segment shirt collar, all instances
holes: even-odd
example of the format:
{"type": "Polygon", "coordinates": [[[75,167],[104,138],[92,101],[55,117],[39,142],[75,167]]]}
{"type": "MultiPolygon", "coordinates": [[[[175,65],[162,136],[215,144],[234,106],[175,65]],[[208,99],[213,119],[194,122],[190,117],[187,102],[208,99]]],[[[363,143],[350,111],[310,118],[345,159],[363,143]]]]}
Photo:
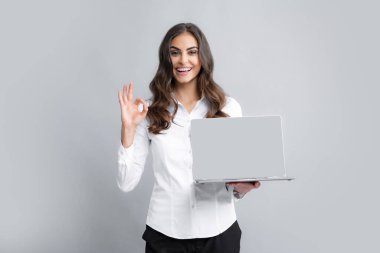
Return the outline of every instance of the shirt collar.
{"type": "MultiPolygon", "coordinates": [[[[175,101],[176,103],[182,105],[182,103],[178,100],[177,99],[175,96],[174,92],[171,92],[171,96],[175,101]]],[[[202,97],[195,103],[197,104],[204,100],[205,98],[205,97],[203,94],[202,97]]]]}
{"type": "MultiPolygon", "coordinates": [[[[194,109],[195,109],[200,106],[201,103],[205,103],[206,99],[207,98],[203,95],[196,103],[194,107],[194,109]]],[[[176,98],[173,91],[172,93],[171,91],[171,96],[177,104],[178,106],[183,107],[183,110],[185,110],[185,109],[182,103],[178,100],[176,98]]],[[[174,112],[174,105],[171,103],[168,108],[169,112],[172,113],[174,112]]]]}

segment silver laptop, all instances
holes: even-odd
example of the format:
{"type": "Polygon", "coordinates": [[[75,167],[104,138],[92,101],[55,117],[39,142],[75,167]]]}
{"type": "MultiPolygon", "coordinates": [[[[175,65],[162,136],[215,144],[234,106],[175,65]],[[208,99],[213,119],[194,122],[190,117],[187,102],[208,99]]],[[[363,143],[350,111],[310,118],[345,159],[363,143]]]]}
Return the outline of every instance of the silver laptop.
{"type": "Polygon", "coordinates": [[[221,182],[242,182],[265,181],[291,180],[295,178],[288,177],[284,164],[284,158],[282,128],[280,116],[250,116],[248,117],[212,118],[200,119],[195,119],[191,121],[191,143],[193,155],[193,176],[196,183],[221,182]]]}

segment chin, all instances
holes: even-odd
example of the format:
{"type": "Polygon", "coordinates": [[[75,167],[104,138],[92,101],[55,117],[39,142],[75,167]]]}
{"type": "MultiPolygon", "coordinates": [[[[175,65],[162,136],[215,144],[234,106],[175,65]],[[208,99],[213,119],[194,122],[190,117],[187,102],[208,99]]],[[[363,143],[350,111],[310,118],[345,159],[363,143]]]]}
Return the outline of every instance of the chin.
{"type": "Polygon", "coordinates": [[[184,84],[184,85],[189,83],[193,81],[194,79],[195,78],[187,79],[181,79],[175,78],[176,82],[176,83],[180,84],[184,84]]]}

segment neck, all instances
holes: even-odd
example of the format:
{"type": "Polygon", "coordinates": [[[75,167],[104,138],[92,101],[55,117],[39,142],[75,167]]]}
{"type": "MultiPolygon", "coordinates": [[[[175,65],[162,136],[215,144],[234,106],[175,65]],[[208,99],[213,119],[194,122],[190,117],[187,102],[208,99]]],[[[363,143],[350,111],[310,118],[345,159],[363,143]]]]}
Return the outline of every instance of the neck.
{"type": "Polygon", "coordinates": [[[176,84],[176,86],[174,90],[174,94],[175,94],[177,100],[178,100],[182,103],[189,103],[194,102],[200,99],[200,94],[198,94],[197,88],[197,84],[195,80],[192,81],[192,82],[184,84],[176,84]]]}

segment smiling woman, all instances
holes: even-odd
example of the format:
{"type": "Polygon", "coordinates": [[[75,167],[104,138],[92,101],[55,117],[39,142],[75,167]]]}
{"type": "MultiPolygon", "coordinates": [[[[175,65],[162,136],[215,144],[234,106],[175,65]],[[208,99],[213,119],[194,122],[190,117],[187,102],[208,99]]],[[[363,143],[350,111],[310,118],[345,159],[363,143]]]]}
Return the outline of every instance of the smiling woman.
{"type": "Polygon", "coordinates": [[[259,187],[259,184],[237,183],[231,186],[236,194],[222,183],[199,186],[195,185],[192,174],[192,153],[190,141],[190,119],[225,117],[242,117],[240,105],[236,100],[225,95],[224,91],[212,78],[214,62],[207,40],[199,28],[192,23],[182,23],[171,28],[164,37],[159,50],[159,68],[149,87],[153,95],[148,104],[141,97],[133,101],[133,84],[123,86],[123,91],[118,93],[122,117],[121,141],[118,156],[119,171],[117,181],[120,189],[127,192],[133,190],[140,180],[149,150],[152,152],[155,181],[146,222],[146,229],[142,237],[146,242],[146,252],[191,252],[195,250],[203,252],[239,252],[241,233],[236,217],[234,204],[236,199],[252,189],[259,187]],[[138,110],[139,104],[143,104],[143,110],[138,110]]]}
{"type": "Polygon", "coordinates": [[[158,134],[161,130],[169,128],[174,117],[166,110],[169,105],[174,104],[174,116],[179,108],[175,100],[176,98],[183,103],[187,109],[191,109],[197,100],[204,96],[209,103],[206,118],[225,117],[229,115],[221,110],[226,103],[226,97],[222,88],[213,80],[212,75],[214,66],[214,62],[208,42],[202,31],[196,25],[189,23],[181,23],[171,28],[164,37],[159,49],[159,66],[156,74],[149,86],[153,94],[153,98],[147,116],[150,121],[149,131],[153,133],[158,134]]]}
{"type": "Polygon", "coordinates": [[[173,66],[173,75],[176,80],[177,85],[185,85],[191,82],[196,83],[196,78],[201,68],[198,52],[198,44],[195,38],[188,31],[179,35],[173,39],[171,44],[170,51],[170,59],[173,66]]]}

